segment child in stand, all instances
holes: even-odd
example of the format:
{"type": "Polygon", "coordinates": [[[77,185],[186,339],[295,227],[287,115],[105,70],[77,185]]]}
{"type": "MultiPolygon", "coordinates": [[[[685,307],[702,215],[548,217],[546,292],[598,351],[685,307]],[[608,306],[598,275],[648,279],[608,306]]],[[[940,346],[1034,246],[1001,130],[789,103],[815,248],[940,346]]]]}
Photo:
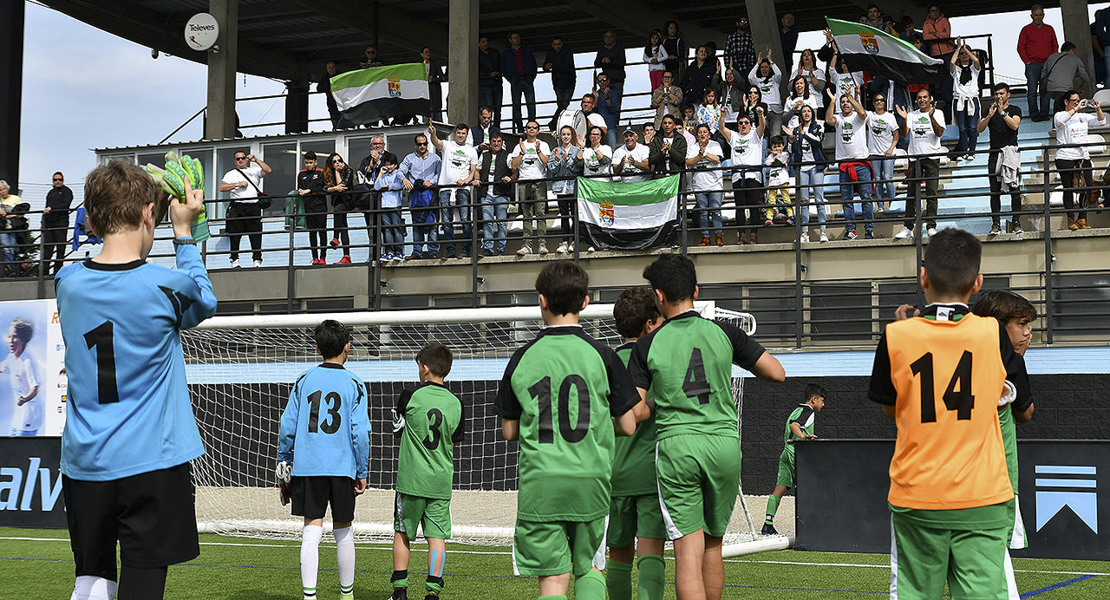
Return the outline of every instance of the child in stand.
{"type": "Polygon", "coordinates": [[[390,152],[384,152],[382,156],[382,167],[378,177],[374,184],[374,189],[381,191],[382,222],[383,240],[382,259],[386,261],[397,260],[404,260],[404,252],[405,230],[402,217],[401,204],[401,194],[404,178],[397,170],[398,162],[397,156],[390,152]]]}
{"type": "Polygon", "coordinates": [[[784,215],[789,226],[794,224],[794,214],[790,196],[789,183],[789,155],[785,150],[785,139],[780,135],[775,135],[769,141],[770,150],[764,164],[768,167],[768,204],[766,211],[765,226],[772,226],[776,211],[784,215]]]}

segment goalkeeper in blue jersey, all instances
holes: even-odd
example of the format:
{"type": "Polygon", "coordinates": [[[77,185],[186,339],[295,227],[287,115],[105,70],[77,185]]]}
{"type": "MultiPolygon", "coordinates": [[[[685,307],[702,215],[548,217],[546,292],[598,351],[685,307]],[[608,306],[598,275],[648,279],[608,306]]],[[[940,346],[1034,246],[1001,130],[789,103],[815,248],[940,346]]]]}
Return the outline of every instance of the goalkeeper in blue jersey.
{"type": "Polygon", "coordinates": [[[304,517],[300,563],[305,600],[316,598],[318,552],[325,512],[331,506],[340,584],[340,598],[353,599],[355,556],[352,526],[356,496],[364,492],[367,484],[370,428],[365,383],[344,368],[350,349],[350,336],[346,327],[334,320],[325,320],[315,328],[314,337],[317,349],[325,361],[303,373],[294,385],[280,423],[278,477],[289,483],[292,491],[292,514],[304,517]]]}
{"type": "Polygon", "coordinates": [[[67,419],[62,438],[63,493],[77,575],[72,600],[110,600],[117,591],[116,543],[122,563],[118,588],[120,600],[163,598],[168,565],[191,560],[199,554],[190,461],[205,453],[188,394],[180,334],[216,313],[216,299],[203,262],[190,233],[190,225],[203,208],[203,192],[185,185],[184,202],[173,198],[168,205],[175,236],[176,270],[146,262],[160,217],[156,205],[163,199],[161,187],[144,171],[123,161],[114,161],[87,174],[85,192],[86,226],[105,240],[98,257],[63,267],[55,278],[58,313],[66,350],[65,366],[68,377],[67,419]]]}

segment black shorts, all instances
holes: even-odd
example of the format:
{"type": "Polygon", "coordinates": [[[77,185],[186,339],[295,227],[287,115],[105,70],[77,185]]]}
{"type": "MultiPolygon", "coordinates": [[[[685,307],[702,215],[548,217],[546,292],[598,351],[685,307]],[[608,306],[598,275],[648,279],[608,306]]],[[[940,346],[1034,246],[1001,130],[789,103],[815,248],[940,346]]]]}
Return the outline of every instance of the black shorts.
{"type": "Polygon", "coordinates": [[[177,466],[109,481],[91,481],[77,480],[64,476],[62,489],[77,576],[89,575],[116,580],[116,545],[118,540],[122,564],[139,568],[155,568],[192,560],[200,554],[195,511],[195,494],[189,462],[177,466]]]}
{"type": "Polygon", "coordinates": [[[323,519],[330,502],[333,522],[353,522],[355,501],[355,480],[347,477],[329,476],[314,476],[312,477],[294,477],[291,482],[292,490],[292,514],[310,519],[323,519]]]}
{"type": "Polygon", "coordinates": [[[240,234],[259,233],[263,230],[261,226],[262,208],[256,202],[246,203],[232,201],[229,205],[226,217],[226,232],[230,234],[240,234]]]}

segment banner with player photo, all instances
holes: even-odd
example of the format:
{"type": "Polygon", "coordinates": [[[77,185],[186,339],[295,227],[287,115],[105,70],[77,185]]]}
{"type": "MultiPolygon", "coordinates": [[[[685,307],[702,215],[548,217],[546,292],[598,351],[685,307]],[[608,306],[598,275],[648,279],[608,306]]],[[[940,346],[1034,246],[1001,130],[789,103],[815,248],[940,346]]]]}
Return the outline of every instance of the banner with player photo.
{"type": "Polygon", "coordinates": [[[64,427],[67,384],[64,366],[64,350],[55,299],[0,302],[0,321],[5,333],[4,342],[0,351],[0,435],[13,437],[60,436],[64,427]]]}
{"type": "Polygon", "coordinates": [[[613,182],[582,178],[577,178],[578,206],[578,218],[589,244],[598,249],[619,249],[626,250],[645,249],[669,243],[674,238],[677,215],[677,196],[679,187],[680,175],[676,174],[660,179],[638,182],[613,182]]]}

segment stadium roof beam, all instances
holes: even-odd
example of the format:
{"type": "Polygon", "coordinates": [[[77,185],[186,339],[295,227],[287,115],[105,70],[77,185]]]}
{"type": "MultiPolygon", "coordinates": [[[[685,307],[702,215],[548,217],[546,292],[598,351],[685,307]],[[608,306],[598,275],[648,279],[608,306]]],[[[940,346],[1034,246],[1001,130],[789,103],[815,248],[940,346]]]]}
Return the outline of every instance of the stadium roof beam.
{"type": "MultiPolygon", "coordinates": [[[[608,28],[618,28],[637,35],[646,40],[653,29],[661,29],[664,23],[674,15],[651,9],[645,1],[636,6],[626,3],[612,5],[594,0],[565,0],[565,4],[572,6],[608,24],[608,28]]],[[[687,24],[682,26],[683,35],[688,38],[701,37],[712,39],[721,36],[720,30],[706,29],[696,24],[687,24]]]]}
{"type": "Polygon", "coordinates": [[[353,27],[368,34],[367,43],[385,40],[396,46],[414,51],[414,57],[425,44],[440,55],[447,55],[448,30],[434,22],[416,19],[399,5],[392,3],[386,11],[376,10],[377,2],[353,2],[346,0],[295,0],[307,9],[337,21],[342,27],[353,27]],[[419,31],[425,39],[415,38],[413,34],[419,31]]]}

